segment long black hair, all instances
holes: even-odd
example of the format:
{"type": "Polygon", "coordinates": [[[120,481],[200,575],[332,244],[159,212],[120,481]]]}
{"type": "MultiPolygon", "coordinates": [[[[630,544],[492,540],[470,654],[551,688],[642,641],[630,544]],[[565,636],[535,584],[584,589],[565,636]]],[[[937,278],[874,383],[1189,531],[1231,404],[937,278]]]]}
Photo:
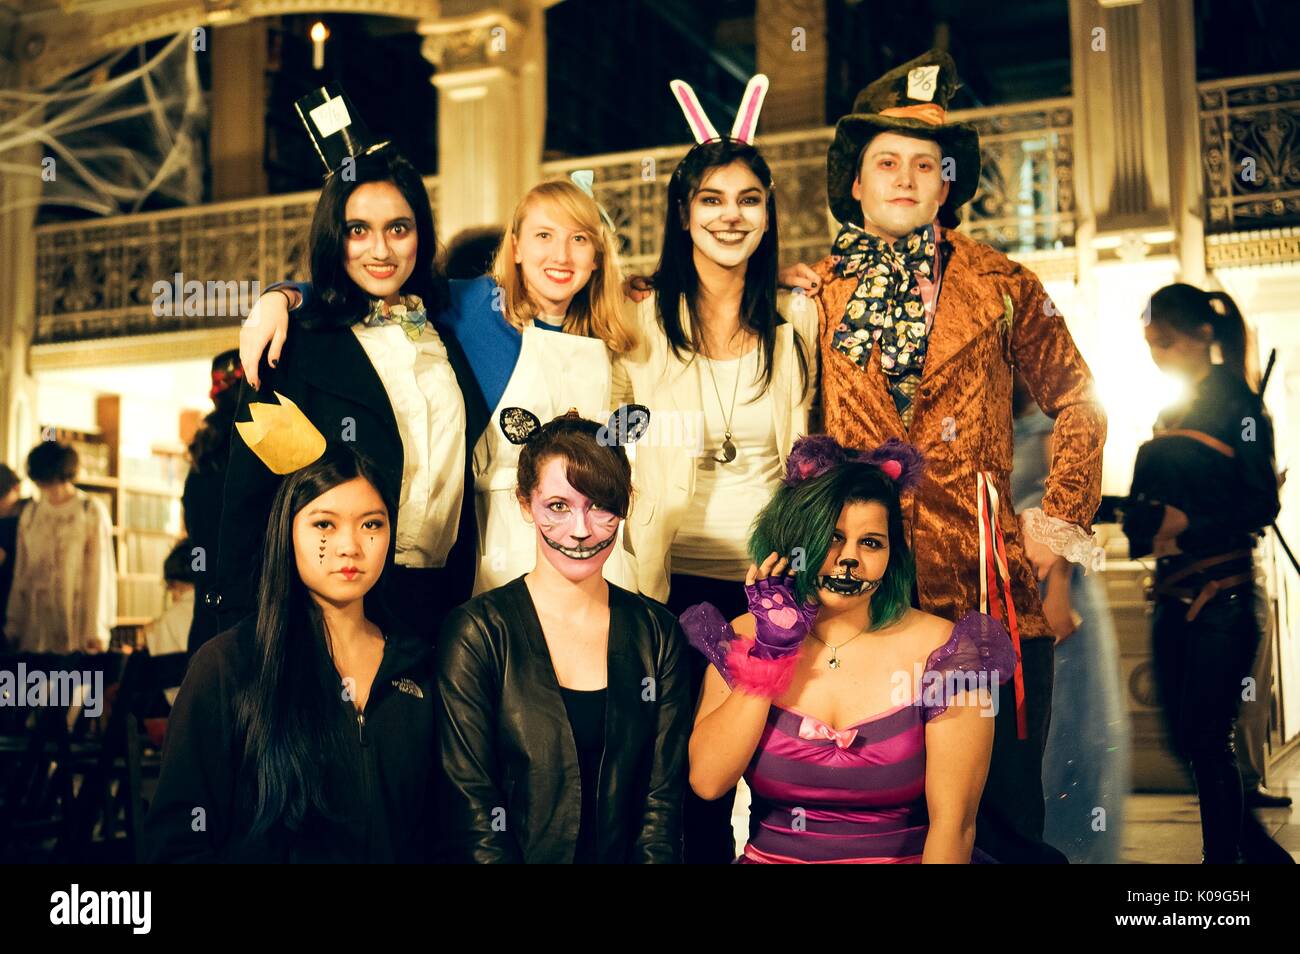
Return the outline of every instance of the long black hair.
{"type": "MultiPolygon", "coordinates": [[[[367,480],[382,497],[392,523],[398,511],[374,465],[346,444],[331,444],[318,461],[291,474],[281,484],[272,505],[263,551],[256,626],[257,652],[237,706],[237,734],[244,739],[241,784],[252,787],[251,834],[265,834],[280,826],[297,833],[318,821],[332,818],[325,789],[325,768],[344,747],[341,680],[333,664],[321,612],[297,572],[293,535],[294,518],[302,509],[329,490],[358,477],[367,480]]],[[[366,596],[366,616],[386,618],[376,585],[366,596]]]]}
{"type": "MultiPolygon", "coordinates": [[[[741,325],[757,335],[761,350],[761,392],[765,394],[773,376],[776,329],[783,321],[777,309],[776,295],[779,258],[777,206],[770,168],[755,146],[737,140],[723,139],[698,144],[681,160],[670,179],[661,255],[653,277],[659,322],[676,357],[693,352],[691,341],[700,342],[700,322],[695,306],[700,283],[694,261],[694,248],[689,229],[691,203],[709,172],[740,160],[753,172],[765,190],[768,228],[747,264],[740,312],[741,325]],[[680,315],[680,302],[684,294],[689,314],[680,315]]],[[[796,335],[795,342],[803,389],[808,385],[808,360],[796,335]]]]}
{"type": "Polygon", "coordinates": [[[313,217],[309,238],[311,278],[317,305],[303,314],[303,321],[310,327],[345,327],[364,317],[370,309],[370,298],[346,273],[346,206],[351,195],[362,184],[387,181],[395,186],[413,211],[418,243],[414,270],[402,288],[403,293],[418,295],[423,301],[430,318],[444,310],[449,300],[448,283],[437,262],[437,240],[432,209],[422,179],[413,165],[389,146],[356,158],[354,166],[332,173],[323,187],[313,217]]]}
{"type": "Polygon", "coordinates": [[[1253,389],[1252,384],[1247,375],[1245,322],[1233,299],[1225,292],[1206,292],[1187,283],[1174,283],[1160,289],[1151,297],[1148,311],[1151,323],[1164,325],[1183,335],[1198,336],[1202,325],[1210,325],[1213,340],[1219,344],[1223,357],[1223,366],[1253,389]]]}

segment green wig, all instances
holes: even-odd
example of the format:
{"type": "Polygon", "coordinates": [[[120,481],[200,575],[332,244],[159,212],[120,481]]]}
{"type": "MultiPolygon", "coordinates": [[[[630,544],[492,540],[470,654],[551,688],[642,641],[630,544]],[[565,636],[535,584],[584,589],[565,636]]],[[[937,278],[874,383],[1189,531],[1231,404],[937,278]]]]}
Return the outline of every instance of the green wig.
{"type": "Polygon", "coordinates": [[[817,596],[819,571],[830,549],[832,536],[842,508],[855,502],[880,502],[888,512],[889,561],[880,585],[871,598],[871,631],[883,628],[900,619],[910,607],[916,566],[904,530],[897,482],[873,463],[851,461],[837,464],[818,476],[790,485],[783,484],[756,518],[749,542],[749,552],[754,564],[761,564],[773,551],[789,558],[797,568],[793,575],[796,597],[802,601],[817,596]]]}

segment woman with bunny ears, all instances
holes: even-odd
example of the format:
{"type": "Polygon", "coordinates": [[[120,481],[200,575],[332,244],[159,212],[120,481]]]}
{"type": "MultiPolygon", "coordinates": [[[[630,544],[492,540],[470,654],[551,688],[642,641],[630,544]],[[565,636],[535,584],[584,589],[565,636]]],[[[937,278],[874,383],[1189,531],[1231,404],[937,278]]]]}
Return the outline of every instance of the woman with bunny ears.
{"type": "MultiPolygon", "coordinates": [[[[635,307],[636,348],[615,362],[615,400],[635,400],[652,408],[651,431],[636,453],[637,496],[625,532],[636,559],[640,590],[677,611],[706,600],[733,614],[744,611],[739,588],[750,562],[745,545],[753,520],[779,485],[788,453],[796,437],[807,432],[814,385],[815,311],[787,323],[777,311],[776,292],[778,249],[775,192],[770,170],[752,141],[768,79],[760,75],[751,79],[729,137],[719,137],[689,86],[679,80],[671,84],[697,141],[670,177],[661,258],[653,279],[655,293],[635,307]]],[[[709,806],[688,794],[685,812],[687,863],[727,863],[734,858],[729,797],[709,806]]],[[[705,671],[701,660],[694,661],[693,690],[697,693],[705,671]]]]}
{"type": "Polygon", "coordinates": [[[961,863],[986,859],[974,849],[975,819],[992,749],[997,685],[1014,671],[1015,655],[1007,630],[990,617],[972,611],[955,624],[910,607],[914,570],[898,495],[918,482],[922,460],[914,448],[895,439],[867,454],[843,448],[832,437],[802,437],[790,454],[784,484],[760,515],[748,544],[753,559],[743,591],[750,611],[729,623],[710,603],[690,608],[680,620],[692,643],[713,664],[707,675],[690,743],[690,785],[704,799],[718,798],[744,776],[753,794],[751,835],[741,861],[753,863],[961,863]]]}
{"type": "Polygon", "coordinates": [[[499,423],[508,439],[520,446],[516,506],[534,531],[536,567],[527,575],[479,595],[452,612],[444,626],[438,649],[441,760],[446,783],[439,813],[444,860],[481,863],[672,863],[681,857],[680,811],[691,706],[683,635],[671,613],[656,602],[607,582],[600,571],[611,556],[633,491],[625,446],[642,436],[650,416],[642,406],[619,408],[604,426],[570,411],[543,426],[526,408],[503,408],[499,423]]]}

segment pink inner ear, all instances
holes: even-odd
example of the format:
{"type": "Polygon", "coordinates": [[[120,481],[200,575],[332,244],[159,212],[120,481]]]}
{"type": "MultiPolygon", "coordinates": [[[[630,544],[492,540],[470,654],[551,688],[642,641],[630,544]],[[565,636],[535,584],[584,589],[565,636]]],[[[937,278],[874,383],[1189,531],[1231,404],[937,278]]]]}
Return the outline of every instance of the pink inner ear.
{"type": "Polygon", "coordinates": [[[881,470],[885,473],[892,479],[896,480],[900,477],[902,470],[902,464],[897,460],[891,459],[883,462],[880,466],[881,470]]]}

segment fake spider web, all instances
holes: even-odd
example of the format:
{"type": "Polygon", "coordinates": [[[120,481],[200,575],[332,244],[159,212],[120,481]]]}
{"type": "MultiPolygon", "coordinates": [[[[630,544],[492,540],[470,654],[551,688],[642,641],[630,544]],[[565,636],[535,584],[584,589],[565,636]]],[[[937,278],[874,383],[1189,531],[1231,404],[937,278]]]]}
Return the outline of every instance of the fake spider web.
{"type": "Polygon", "coordinates": [[[196,204],[203,200],[207,108],[189,32],[176,35],[152,54],[142,46],[122,50],[42,90],[0,90],[0,174],[43,178],[41,194],[0,208],[0,214],[31,205],[73,207],[103,216],[138,212],[153,197],[152,205],[170,206],[196,204]],[[34,165],[18,152],[38,144],[43,159],[34,165]]]}

